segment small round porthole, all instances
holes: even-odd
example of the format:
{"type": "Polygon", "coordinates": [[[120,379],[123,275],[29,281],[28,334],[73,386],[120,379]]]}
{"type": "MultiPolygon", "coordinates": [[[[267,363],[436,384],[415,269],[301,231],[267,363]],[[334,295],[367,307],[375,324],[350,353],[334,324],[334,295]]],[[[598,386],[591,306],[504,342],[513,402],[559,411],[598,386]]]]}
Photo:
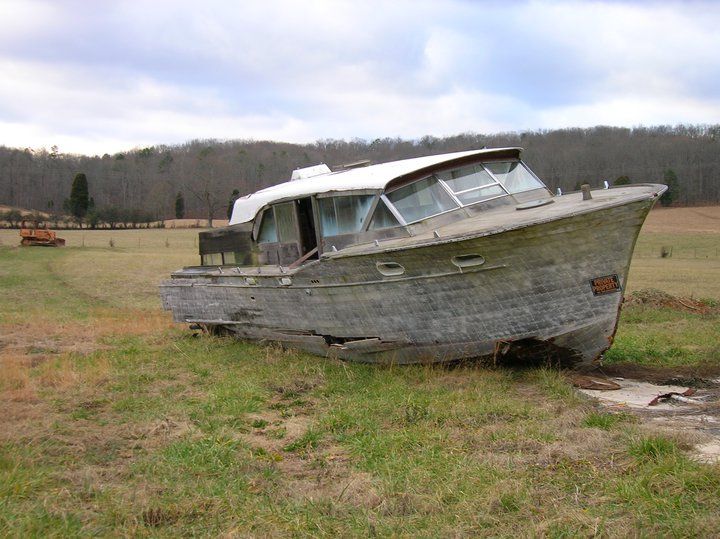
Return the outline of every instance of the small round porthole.
{"type": "Polygon", "coordinates": [[[485,260],[483,256],[476,254],[464,254],[453,256],[451,259],[452,264],[459,268],[466,268],[470,267],[479,266],[485,263],[485,260]]]}
{"type": "Polygon", "coordinates": [[[394,262],[377,262],[376,265],[377,270],[384,276],[397,276],[405,274],[405,268],[401,264],[394,262]]]}

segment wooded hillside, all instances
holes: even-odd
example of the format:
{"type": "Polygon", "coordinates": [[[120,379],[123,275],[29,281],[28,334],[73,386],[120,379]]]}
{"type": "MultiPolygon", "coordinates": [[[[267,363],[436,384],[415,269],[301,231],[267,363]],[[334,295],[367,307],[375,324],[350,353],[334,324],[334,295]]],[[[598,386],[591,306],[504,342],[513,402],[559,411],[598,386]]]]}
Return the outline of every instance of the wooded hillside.
{"type": "Polygon", "coordinates": [[[662,182],[666,170],[672,169],[678,177],[675,204],[687,205],[720,203],[720,125],[637,128],[602,127],[488,135],[470,133],[444,138],[425,137],[418,140],[385,139],[344,141],[324,140],[304,145],[263,141],[232,141],[198,140],[176,146],[156,146],[119,154],[94,157],[62,154],[56,149],[37,151],[0,147],[0,203],[56,213],[63,212],[63,203],[69,196],[73,179],[78,172],[87,175],[90,196],[96,207],[147,212],[159,219],[175,217],[177,193],[182,193],[186,217],[203,218],[210,212],[216,217],[223,217],[232,191],[237,188],[241,195],[289,179],[292,169],[322,163],[332,167],[362,159],[369,159],[374,163],[438,153],[487,147],[518,146],[525,148],[524,158],[552,190],[560,186],[566,192],[585,182],[595,186],[627,175],[632,182],[662,182]]]}

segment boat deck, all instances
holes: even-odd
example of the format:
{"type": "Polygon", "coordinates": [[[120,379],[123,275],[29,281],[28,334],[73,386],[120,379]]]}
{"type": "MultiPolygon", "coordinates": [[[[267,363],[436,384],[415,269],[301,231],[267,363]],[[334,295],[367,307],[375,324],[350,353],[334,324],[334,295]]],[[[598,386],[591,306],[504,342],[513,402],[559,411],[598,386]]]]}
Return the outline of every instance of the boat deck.
{"type": "Polygon", "coordinates": [[[445,225],[410,237],[396,238],[350,246],[339,251],[323,253],[322,257],[332,258],[356,255],[362,253],[385,252],[430,244],[436,244],[461,238],[481,237],[505,231],[560,219],[659,196],[667,188],[660,184],[637,184],[615,188],[592,190],[592,199],[583,201],[582,192],[575,192],[545,200],[551,202],[521,209],[525,204],[498,206],[468,218],[445,225]]]}
{"type": "MultiPolygon", "coordinates": [[[[394,238],[352,245],[337,251],[327,251],[321,255],[321,259],[333,259],[356,255],[388,252],[431,244],[435,245],[455,241],[460,238],[480,237],[573,216],[659,196],[666,189],[664,185],[656,184],[637,184],[615,188],[592,190],[592,200],[583,200],[582,192],[575,192],[537,201],[535,206],[532,202],[515,205],[503,205],[492,208],[467,218],[437,227],[410,237],[394,238]]],[[[201,266],[187,267],[180,271],[172,273],[174,277],[187,277],[194,274],[208,276],[237,275],[247,277],[274,277],[291,276],[318,260],[313,260],[294,268],[272,265],[237,267],[233,266],[213,267],[201,266]]]]}

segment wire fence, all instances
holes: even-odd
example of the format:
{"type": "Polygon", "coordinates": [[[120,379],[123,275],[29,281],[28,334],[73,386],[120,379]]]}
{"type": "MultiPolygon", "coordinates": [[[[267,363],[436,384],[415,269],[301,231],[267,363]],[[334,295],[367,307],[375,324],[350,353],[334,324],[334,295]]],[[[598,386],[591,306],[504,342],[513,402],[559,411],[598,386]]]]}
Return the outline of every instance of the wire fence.
{"type": "Polygon", "coordinates": [[[716,259],[720,258],[720,245],[717,247],[689,247],[681,245],[665,245],[661,246],[645,247],[647,246],[636,247],[634,253],[634,257],[639,258],[658,258],[681,259],[716,259]]]}
{"type": "MultiPolygon", "coordinates": [[[[128,249],[161,251],[165,249],[180,250],[190,250],[197,253],[198,247],[198,233],[202,229],[138,229],[136,230],[64,230],[56,231],[58,237],[65,239],[67,247],[128,249]]],[[[0,230],[0,246],[16,246],[20,244],[19,230],[0,230]]]]}

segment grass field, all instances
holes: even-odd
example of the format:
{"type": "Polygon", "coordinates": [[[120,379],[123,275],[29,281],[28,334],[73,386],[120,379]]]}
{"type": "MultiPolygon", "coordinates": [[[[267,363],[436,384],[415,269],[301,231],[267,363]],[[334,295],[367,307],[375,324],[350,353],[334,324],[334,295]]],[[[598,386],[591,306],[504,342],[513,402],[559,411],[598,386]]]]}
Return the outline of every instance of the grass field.
{"type": "MultiPolygon", "coordinates": [[[[196,229],[114,232],[66,231],[66,249],[17,249],[17,230],[0,232],[0,536],[134,535],[145,536],[211,535],[244,536],[713,536],[720,527],[720,466],[695,463],[687,452],[698,440],[688,433],[658,429],[629,414],[610,414],[574,391],[561,372],[545,369],[509,370],[468,366],[387,368],[342,363],[291,351],[192,334],[160,311],[156,283],[171,270],[197,262],[196,229]]],[[[714,305],[720,302],[720,258],[713,256],[720,232],[691,214],[653,214],[640,239],[629,283],[630,292],[652,287],[714,305]],[[663,246],[675,246],[671,258],[659,258],[663,246]]],[[[640,304],[626,307],[608,362],[707,372],[720,367],[720,318],[716,312],[694,312],[640,304]]]]}

